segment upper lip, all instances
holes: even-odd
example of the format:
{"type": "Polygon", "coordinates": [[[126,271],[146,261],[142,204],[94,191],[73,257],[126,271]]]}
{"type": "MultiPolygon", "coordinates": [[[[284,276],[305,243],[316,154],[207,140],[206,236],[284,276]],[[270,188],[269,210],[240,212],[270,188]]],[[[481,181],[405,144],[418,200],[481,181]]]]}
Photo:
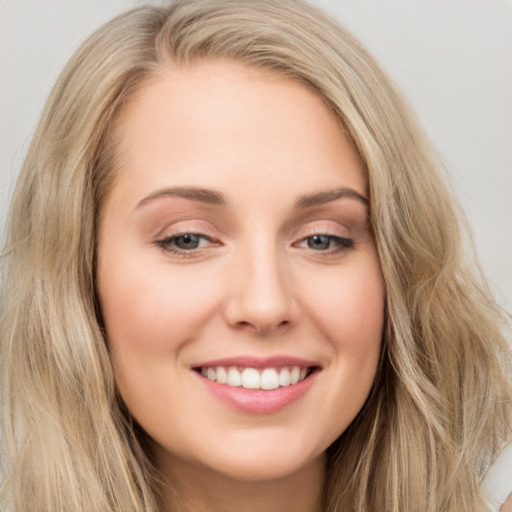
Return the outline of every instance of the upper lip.
{"type": "Polygon", "coordinates": [[[278,355],[267,357],[247,356],[234,356],[230,357],[205,361],[192,365],[192,368],[211,367],[220,366],[224,367],[235,366],[248,367],[257,369],[274,367],[297,366],[306,368],[315,367],[321,367],[318,362],[292,356],[284,355],[278,355]]]}

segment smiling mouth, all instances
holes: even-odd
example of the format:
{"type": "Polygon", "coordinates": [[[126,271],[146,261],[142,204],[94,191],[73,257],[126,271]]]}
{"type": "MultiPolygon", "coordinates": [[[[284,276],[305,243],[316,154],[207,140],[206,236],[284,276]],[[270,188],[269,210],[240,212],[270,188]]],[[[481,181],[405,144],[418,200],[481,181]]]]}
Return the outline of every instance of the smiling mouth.
{"type": "Polygon", "coordinates": [[[243,413],[258,414],[271,414],[276,413],[299,401],[313,386],[317,376],[322,371],[322,366],[316,361],[285,355],[277,355],[269,357],[256,357],[249,355],[241,355],[232,357],[199,362],[191,367],[193,371],[211,394],[225,404],[243,413]]]}
{"type": "Polygon", "coordinates": [[[219,384],[228,386],[254,390],[272,390],[297,384],[305,380],[318,368],[316,367],[304,367],[293,365],[293,366],[258,368],[249,367],[229,366],[203,366],[193,369],[209,380],[219,384]]]}

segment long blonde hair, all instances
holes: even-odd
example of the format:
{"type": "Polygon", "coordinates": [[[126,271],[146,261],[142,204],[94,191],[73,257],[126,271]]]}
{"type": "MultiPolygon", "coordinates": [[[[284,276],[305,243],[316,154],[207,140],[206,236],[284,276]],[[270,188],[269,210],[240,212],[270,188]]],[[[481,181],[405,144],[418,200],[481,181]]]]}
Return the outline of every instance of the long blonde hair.
{"type": "Polygon", "coordinates": [[[224,58],[251,66],[271,69],[301,83],[323,98],[355,145],[367,170],[373,229],[386,286],[387,316],[381,365],[371,395],[352,425],[330,448],[324,510],[329,511],[435,512],[482,511],[477,486],[487,466],[511,436],[510,350],[501,332],[506,320],[491,297],[461,233],[462,218],[456,202],[439,177],[437,161],[416,120],[389,79],[357,40],[317,9],[299,0],[185,0],[166,5],[141,6],[116,18],[94,33],[70,60],[53,89],[28,152],[13,199],[4,253],[1,334],[3,413],[3,507],[21,512],[71,510],[79,512],[156,511],[159,482],[144,449],[144,433],[134,424],[117,395],[95,292],[95,240],[102,200],[115,178],[116,144],[113,124],[121,107],[151,74],[169,62],[185,65],[199,59],[224,58]]]}

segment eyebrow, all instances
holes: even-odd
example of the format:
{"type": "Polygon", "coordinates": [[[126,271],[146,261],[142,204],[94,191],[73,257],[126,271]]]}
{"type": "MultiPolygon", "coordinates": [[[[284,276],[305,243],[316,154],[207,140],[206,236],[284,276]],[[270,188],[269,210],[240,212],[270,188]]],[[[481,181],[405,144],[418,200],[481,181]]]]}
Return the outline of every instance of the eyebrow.
{"type": "Polygon", "coordinates": [[[174,196],[197,201],[207,204],[219,206],[225,205],[226,201],[221,193],[207,189],[192,187],[175,187],[173,188],[166,188],[158,190],[145,197],[138,203],[137,208],[154,200],[164,197],[174,196]]]}
{"type": "MultiPolygon", "coordinates": [[[[143,198],[137,205],[138,208],[156,199],[175,196],[197,201],[207,204],[218,206],[222,206],[227,204],[227,203],[222,193],[213,190],[194,187],[175,187],[160,189],[143,198]]],[[[318,206],[334,201],[338,199],[347,198],[354,199],[366,206],[370,205],[368,199],[353,189],[346,187],[341,187],[334,189],[301,196],[295,203],[295,208],[302,209],[318,206]]]]}
{"type": "Polygon", "coordinates": [[[369,206],[369,200],[352,188],[342,187],[331,190],[323,191],[317,193],[309,194],[300,197],[295,203],[295,207],[300,209],[318,206],[343,198],[348,198],[357,200],[366,206],[369,206]]]}

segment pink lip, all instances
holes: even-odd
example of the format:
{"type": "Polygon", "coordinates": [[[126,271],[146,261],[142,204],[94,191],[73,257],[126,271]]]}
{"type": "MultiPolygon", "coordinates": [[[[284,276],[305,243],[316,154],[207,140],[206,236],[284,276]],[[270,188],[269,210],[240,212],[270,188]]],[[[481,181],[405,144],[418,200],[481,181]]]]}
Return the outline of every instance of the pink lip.
{"type": "MultiPolygon", "coordinates": [[[[272,390],[256,390],[230,386],[213,381],[201,376],[198,371],[193,372],[214,396],[230,406],[243,412],[257,414],[266,414],[275,413],[285,408],[305,395],[316,379],[318,371],[314,371],[304,380],[298,383],[272,390]]],[[[320,368],[319,364],[309,360],[286,356],[277,356],[266,358],[247,356],[205,361],[194,365],[193,369],[204,367],[222,366],[227,367],[232,366],[258,368],[293,366],[320,368]]]]}
{"type": "Polygon", "coordinates": [[[317,362],[289,356],[281,355],[280,355],[263,358],[251,356],[237,356],[201,362],[193,365],[193,368],[220,366],[226,367],[231,366],[249,367],[258,369],[262,368],[291,366],[308,367],[320,367],[320,364],[317,362]]]}

